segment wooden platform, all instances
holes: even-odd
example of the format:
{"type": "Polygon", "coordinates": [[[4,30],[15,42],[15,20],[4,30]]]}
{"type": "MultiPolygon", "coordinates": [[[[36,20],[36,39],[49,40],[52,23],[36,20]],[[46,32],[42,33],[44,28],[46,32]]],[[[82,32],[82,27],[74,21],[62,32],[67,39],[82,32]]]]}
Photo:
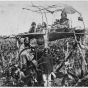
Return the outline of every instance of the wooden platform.
{"type": "Polygon", "coordinates": [[[58,29],[49,33],[49,41],[53,41],[59,39],[71,37],[74,37],[74,33],[76,36],[84,36],[85,34],[85,30],[79,30],[81,29],[77,30],[72,31],[74,30],[73,29],[58,29]]]}

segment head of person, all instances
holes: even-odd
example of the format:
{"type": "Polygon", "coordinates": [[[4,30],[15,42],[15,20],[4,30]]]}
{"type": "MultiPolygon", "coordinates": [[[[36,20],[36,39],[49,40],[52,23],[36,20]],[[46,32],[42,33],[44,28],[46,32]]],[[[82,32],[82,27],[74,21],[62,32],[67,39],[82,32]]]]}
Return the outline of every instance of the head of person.
{"type": "Polygon", "coordinates": [[[20,38],[20,43],[23,44],[24,42],[24,38],[20,38]]]}
{"type": "Polygon", "coordinates": [[[47,55],[50,53],[50,50],[47,48],[44,49],[44,54],[47,55]]]}
{"type": "Polygon", "coordinates": [[[46,22],[43,22],[42,25],[42,27],[46,28],[47,26],[46,22]]]}
{"type": "Polygon", "coordinates": [[[25,36],[24,43],[29,43],[29,39],[30,38],[26,37],[25,36]]]}
{"type": "Polygon", "coordinates": [[[67,18],[67,13],[63,11],[62,10],[61,17],[62,18],[67,18]]]}
{"type": "Polygon", "coordinates": [[[37,26],[37,28],[41,28],[41,24],[39,23],[37,26]]]}
{"type": "Polygon", "coordinates": [[[32,22],[31,26],[34,27],[36,26],[36,23],[34,22],[32,22]]]}
{"type": "Polygon", "coordinates": [[[37,41],[34,37],[33,39],[30,39],[30,46],[32,47],[36,47],[37,45],[37,41]]]}

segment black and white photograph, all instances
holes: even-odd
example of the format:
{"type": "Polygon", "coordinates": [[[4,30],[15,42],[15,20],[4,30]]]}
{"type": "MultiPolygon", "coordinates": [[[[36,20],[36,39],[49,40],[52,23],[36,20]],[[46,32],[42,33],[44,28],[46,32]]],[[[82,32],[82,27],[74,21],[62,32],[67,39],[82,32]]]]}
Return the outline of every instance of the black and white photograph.
{"type": "Polygon", "coordinates": [[[88,87],[88,1],[34,1],[30,0],[32,1],[0,1],[0,87],[88,87]]]}

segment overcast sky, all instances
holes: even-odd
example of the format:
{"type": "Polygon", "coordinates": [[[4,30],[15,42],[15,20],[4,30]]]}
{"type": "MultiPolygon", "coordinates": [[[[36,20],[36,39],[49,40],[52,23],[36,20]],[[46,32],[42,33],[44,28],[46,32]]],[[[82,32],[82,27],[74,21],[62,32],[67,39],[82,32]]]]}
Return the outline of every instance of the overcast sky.
{"type": "MultiPolygon", "coordinates": [[[[42,22],[42,16],[38,14],[32,12],[28,10],[25,10],[21,9],[27,7],[31,5],[31,3],[30,1],[0,1],[0,35],[4,35],[15,34],[19,33],[26,32],[29,30],[31,22],[34,21],[37,23],[37,24],[42,22]]],[[[59,3],[66,4],[70,5],[71,6],[81,13],[84,19],[85,25],[87,29],[88,27],[88,2],[86,1],[81,1],[81,2],[79,1],[75,2],[77,1],[72,1],[70,2],[66,1],[60,2],[62,1],[57,2],[53,1],[40,1],[42,2],[37,1],[33,1],[32,3],[35,5],[51,5],[59,3]]],[[[68,17],[68,18],[73,21],[72,24],[73,27],[80,26],[81,26],[81,28],[83,27],[82,22],[78,22],[77,18],[78,18],[79,15],[77,13],[75,14],[70,16],[69,14],[68,17]]],[[[48,24],[51,24],[52,22],[53,16],[51,15],[47,15],[48,20],[48,24]]],[[[60,18],[60,14],[59,13],[55,15],[54,19],[59,18],[60,18]]]]}

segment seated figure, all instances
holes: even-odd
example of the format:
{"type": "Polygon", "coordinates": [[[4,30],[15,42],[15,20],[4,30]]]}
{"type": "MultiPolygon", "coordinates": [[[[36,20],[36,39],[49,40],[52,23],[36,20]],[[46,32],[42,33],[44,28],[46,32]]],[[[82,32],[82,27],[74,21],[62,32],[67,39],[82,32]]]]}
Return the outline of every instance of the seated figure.
{"type": "Polygon", "coordinates": [[[41,29],[42,33],[46,33],[47,27],[47,26],[46,22],[43,22],[42,25],[41,29]]]}
{"type": "Polygon", "coordinates": [[[41,24],[40,23],[37,25],[36,32],[41,33],[41,24]]]}
{"type": "Polygon", "coordinates": [[[67,18],[67,14],[64,12],[62,12],[61,15],[61,19],[60,20],[56,19],[56,21],[54,23],[51,28],[53,29],[51,30],[59,31],[61,29],[68,29],[69,27],[69,19],[67,18]]]}
{"type": "Polygon", "coordinates": [[[67,18],[67,14],[64,12],[61,13],[60,26],[61,24],[60,28],[69,28],[69,19],[67,18]]]}
{"type": "Polygon", "coordinates": [[[36,23],[34,22],[32,22],[31,27],[29,30],[29,33],[34,33],[36,30],[36,23]]]}

